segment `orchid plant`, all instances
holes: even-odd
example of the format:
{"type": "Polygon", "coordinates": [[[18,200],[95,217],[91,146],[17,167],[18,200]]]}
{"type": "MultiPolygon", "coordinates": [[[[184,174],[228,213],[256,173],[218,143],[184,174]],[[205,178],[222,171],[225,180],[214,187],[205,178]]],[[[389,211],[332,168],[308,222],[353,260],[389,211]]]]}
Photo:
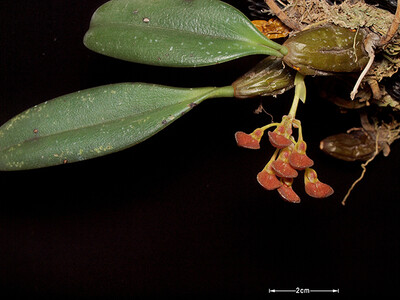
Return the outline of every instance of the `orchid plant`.
{"type": "Polygon", "coordinates": [[[257,176],[258,183],[268,190],[277,190],[282,198],[294,204],[301,201],[291,186],[299,171],[304,171],[305,192],[312,197],[324,198],[334,193],[332,188],[319,180],[311,159],[306,154],[307,145],[304,140],[301,121],[295,117],[298,105],[306,100],[305,75],[328,75],[334,73],[359,72],[369,63],[368,54],[363,43],[366,37],[364,32],[332,26],[324,26],[303,31],[290,37],[282,45],[273,41],[266,35],[239,10],[219,0],[165,0],[159,1],[137,0],[111,0],[98,8],[92,17],[89,29],[84,37],[84,46],[98,53],[126,61],[165,67],[199,67],[218,64],[251,55],[262,55],[267,56],[259,64],[232,84],[220,87],[187,88],[164,86],[147,83],[121,83],[101,86],[68,94],[32,107],[11,119],[0,127],[0,171],[26,170],[82,161],[120,151],[146,140],[191,110],[206,99],[227,97],[248,98],[256,96],[276,96],[294,87],[294,95],[292,107],[279,123],[271,123],[247,133],[239,131],[235,136],[238,145],[250,149],[259,149],[261,139],[266,131],[270,142],[276,150],[266,165],[257,176]],[[297,130],[297,135],[293,135],[293,129],[297,130]]]}

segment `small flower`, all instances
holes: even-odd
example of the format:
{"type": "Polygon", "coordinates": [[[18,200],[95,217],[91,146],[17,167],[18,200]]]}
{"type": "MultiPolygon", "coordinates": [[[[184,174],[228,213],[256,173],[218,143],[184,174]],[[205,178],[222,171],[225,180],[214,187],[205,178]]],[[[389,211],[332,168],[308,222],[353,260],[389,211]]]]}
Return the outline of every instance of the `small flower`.
{"type": "Polygon", "coordinates": [[[280,151],[280,153],[277,159],[271,163],[271,166],[277,176],[285,178],[294,178],[298,176],[298,172],[289,164],[289,157],[291,153],[290,147],[286,147],[280,151]]]}
{"type": "Polygon", "coordinates": [[[293,143],[290,139],[292,132],[292,121],[293,121],[290,117],[286,116],[283,116],[282,121],[273,132],[268,132],[269,139],[271,144],[276,148],[281,149],[285,148],[289,146],[293,143]]]}
{"type": "Polygon", "coordinates": [[[317,177],[317,175],[316,171],[308,167],[305,171],[304,178],[305,186],[305,190],[308,195],[315,198],[325,198],[333,194],[334,190],[328,185],[319,181],[317,177]]]}
{"type": "Polygon", "coordinates": [[[292,143],[292,141],[284,136],[284,135],[279,133],[279,131],[275,131],[271,132],[269,130],[268,134],[270,143],[276,148],[281,149],[290,146],[292,143]]]}
{"type": "Polygon", "coordinates": [[[258,183],[263,187],[268,190],[273,190],[278,188],[283,185],[282,184],[273,171],[270,166],[269,162],[266,167],[260,172],[258,173],[257,178],[258,183]]]}
{"type": "Polygon", "coordinates": [[[235,134],[235,138],[238,145],[238,146],[250,149],[260,149],[260,141],[262,137],[264,132],[262,129],[258,128],[255,130],[250,134],[245,133],[241,131],[236,132],[235,134]]]}
{"type": "Polygon", "coordinates": [[[293,150],[289,157],[289,163],[294,169],[299,170],[303,170],[310,167],[314,164],[313,160],[309,158],[306,154],[306,150],[307,146],[305,142],[303,140],[299,140],[295,145],[293,150]]]}
{"type": "Polygon", "coordinates": [[[292,187],[293,179],[283,178],[281,180],[282,184],[281,187],[278,188],[278,192],[283,199],[289,202],[294,203],[300,203],[300,199],[298,195],[293,191],[292,187]]]}

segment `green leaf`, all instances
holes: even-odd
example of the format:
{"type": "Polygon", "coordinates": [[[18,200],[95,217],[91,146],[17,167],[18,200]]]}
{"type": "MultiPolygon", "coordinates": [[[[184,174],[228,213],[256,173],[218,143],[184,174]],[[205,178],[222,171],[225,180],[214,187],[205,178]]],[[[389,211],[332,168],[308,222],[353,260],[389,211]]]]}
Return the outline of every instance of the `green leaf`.
{"type": "Polygon", "coordinates": [[[231,86],[220,88],[211,87],[190,89],[186,88],[177,88],[140,83],[122,83],[93,88],[60,97],[33,107],[18,115],[0,127],[0,170],[18,170],[38,168],[89,159],[118,151],[136,144],[150,137],[167,126],[182,115],[207,98],[224,97],[233,97],[233,90],[231,86]]]}
{"type": "Polygon", "coordinates": [[[235,59],[244,56],[257,54],[272,55],[281,57],[288,52],[286,48],[270,40],[257,30],[244,14],[235,8],[221,1],[214,0],[113,0],[101,6],[93,15],[89,29],[84,38],[84,44],[90,49],[101,54],[128,61],[154,65],[178,67],[190,67],[210,65],[235,59]]]}

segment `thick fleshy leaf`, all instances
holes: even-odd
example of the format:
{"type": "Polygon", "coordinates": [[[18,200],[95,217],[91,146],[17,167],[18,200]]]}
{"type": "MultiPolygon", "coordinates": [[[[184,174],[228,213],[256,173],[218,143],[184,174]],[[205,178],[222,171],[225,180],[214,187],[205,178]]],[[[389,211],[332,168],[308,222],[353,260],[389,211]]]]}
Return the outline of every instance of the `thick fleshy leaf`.
{"type": "Polygon", "coordinates": [[[259,54],[272,55],[281,57],[287,53],[287,49],[265,37],[239,10],[221,1],[215,0],[164,0],[160,1],[138,0],[112,0],[99,7],[92,17],[90,27],[84,38],[85,45],[93,51],[116,58],[129,61],[162,66],[187,67],[210,65],[227,61],[249,55],[259,54]]]}
{"type": "Polygon", "coordinates": [[[89,159],[121,150],[136,144],[150,137],[168,125],[205,99],[216,97],[233,97],[233,87],[216,88],[212,87],[191,89],[187,88],[177,88],[140,83],[121,83],[93,88],[60,97],[33,107],[18,115],[0,127],[0,170],[17,170],[37,168],[89,159]]]}

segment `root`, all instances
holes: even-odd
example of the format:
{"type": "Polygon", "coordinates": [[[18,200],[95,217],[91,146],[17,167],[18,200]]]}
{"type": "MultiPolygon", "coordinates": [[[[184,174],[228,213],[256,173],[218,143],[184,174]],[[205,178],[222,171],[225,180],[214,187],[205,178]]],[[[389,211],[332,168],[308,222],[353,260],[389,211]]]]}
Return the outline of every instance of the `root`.
{"type": "Polygon", "coordinates": [[[341,203],[342,203],[343,207],[345,204],[347,199],[350,195],[350,194],[356,185],[358,183],[362,180],[366,172],[366,166],[375,158],[378,153],[378,152],[377,148],[376,151],[374,155],[367,161],[365,163],[361,164],[361,166],[363,170],[360,177],[355,181],[353,183],[349,189],[347,193],[341,203]]]}
{"type": "MultiPolygon", "coordinates": [[[[376,137],[375,150],[374,155],[364,163],[360,165],[363,170],[359,178],[355,181],[353,183],[349,189],[347,193],[341,203],[344,206],[348,197],[349,197],[352,191],[356,185],[358,183],[362,180],[366,172],[366,168],[369,163],[375,159],[379,152],[379,145],[378,140],[379,140],[378,136],[376,137]]],[[[379,133],[378,134],[379,136],[379,133]]]]}
{"type": "Polygon", "coordinates": [[[355,100],[354,99],[358,91],[358,89],[362,81],[367,74],[374,61],[375,57],[374,47],[375,47],[377,36],[376,34],[371,34],[366,37],[364,44],[366,52],[368,53],[369,59],[369,60],[363,71],[360,75],[350,95],[351,100],[355,100]]]}

